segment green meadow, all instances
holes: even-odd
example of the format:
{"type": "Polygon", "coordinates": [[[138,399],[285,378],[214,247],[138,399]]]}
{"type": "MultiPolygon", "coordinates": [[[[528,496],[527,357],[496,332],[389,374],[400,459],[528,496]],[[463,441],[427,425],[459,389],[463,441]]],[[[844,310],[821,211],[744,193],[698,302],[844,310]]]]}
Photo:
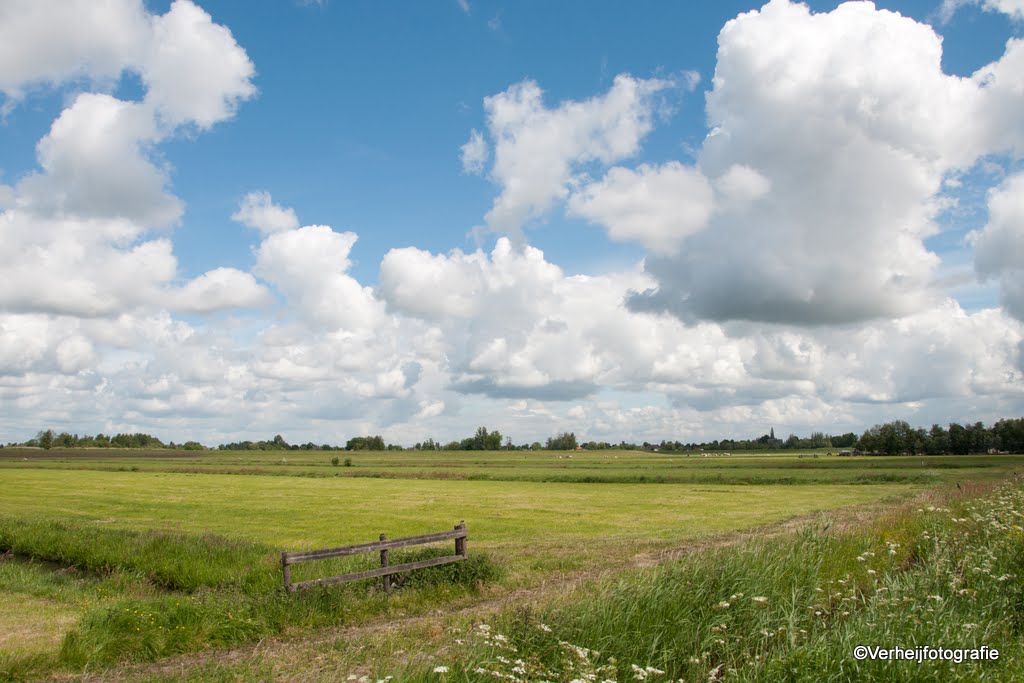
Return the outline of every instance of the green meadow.
{"type": "MultiPolygon", "coordinates": [[[[872,457],[842,458],[826,454],[687,455],[618,451],[562,453],[434,453],[212,452],[48,451],[3,448],[0,457],[0,597],[0,679],[26,679],[91,671],[123,672],[170,657],[235,648],[270,638],[304,640],[340,627],[355,628],[441,614],[462,614],[514,594],[543,594],[545,586],[635,571],[634,567],[660,565],[676,552],[791,519],[839,509],[886,509],[927,491],[950,490],[1011,478],[1024,464],[1023,456],[872,457]],[[463,519],[469,528],[469,561],[417,573],[407,586],[385,597],[370,580],[290,595],[281,590],[280,552],[352,544],[446,530],[463,519]]],[[[358,559],[296,566],[296,580],[373,567],[378,558],[364,555],[358,559]]],[[[397,552],[392,563],[452,551],[446,546],[397,552]]],[[[337,646],[339,658],[369,666],[366,651],[337,646]]],[[[833,519],[857,518],[857,512],[836,512],[833,519]]],[[[230,674],[244,676],[248,663],[230,674]]]]}

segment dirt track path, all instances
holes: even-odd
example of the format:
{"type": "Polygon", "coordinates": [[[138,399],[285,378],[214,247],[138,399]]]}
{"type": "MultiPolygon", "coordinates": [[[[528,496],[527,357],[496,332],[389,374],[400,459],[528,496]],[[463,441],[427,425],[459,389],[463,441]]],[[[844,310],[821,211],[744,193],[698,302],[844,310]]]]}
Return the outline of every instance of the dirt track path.
{"type": "Polygon", "coordinates": [[[934,490],[919,492],[908,498],[881,500],[866,504],[816,513],[672,546],[657,551],[638,554],[628,560],[597,569],[546,578],[537,585],[483,596],[469,604],[406,617],[382,617],[366,623],[273,637],[232,649],[208,651],[174,657],[143,665],[132,665],[96,673],[57,675],[52,680],[67,681],[132,681],[159,678],[198,680],[206,673],[218,672],[220,680],[236,680],[231,676],[223,677],[231,668],[240,667],[241,680],[262,680],[258,670],[271,668],[274,680],[301,681],[344,681],[348,674],[369,674],[369,665],[354,663],[336,643],[367,643],[385,653],[389,643],[414,640],[418,646],[415,652],[391,648],[389,654],[397,659],[396,666],[415,661],[430,661],[446,653],[453,641],[452,631],[464,629],[467,623],[483,622],[506,609],[538,608],[573,592],[586,583],[614,576],[628,570],[649,567],[707,549],[734,546],[756,538],[762,539],[791,534],[810,525],[819,524],[838,531],[855,528],[898,508],[920,505],[936,494],[934,490]]]}

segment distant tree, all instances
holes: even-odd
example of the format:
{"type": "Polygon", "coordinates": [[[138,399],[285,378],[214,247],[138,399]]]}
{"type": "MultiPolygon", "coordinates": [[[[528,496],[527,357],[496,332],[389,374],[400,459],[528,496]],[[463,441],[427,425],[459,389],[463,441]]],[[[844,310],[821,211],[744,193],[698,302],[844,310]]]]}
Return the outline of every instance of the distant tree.
{"type": "Polygon", "coordinates": [[[77,436],[74,436],[66,432],[62,432],[53,438],[53,445],[60,448],[72,448],[77,445],[77,436]]]}
{"type": "Polygon", "coordinates": [[[346,442],[345,450],[351,451],[366,450],[385,450],[385,444],[383,438],[379,436],[354,437],[346,442]]]}
{"type": "Polygon", "coordinates": [[[939,455],[949,453],[949,443],[948,434],[944,428],[937,424],[933,424],[931,428],[923,437],[923,452],[930,455],[939,455]]]}
{"type": "Polygon", "coordinates": [[[38,432],[36,440],[41,448],[48,450],[52,448],[54,440],[54,432],[50,429],[38,432]]]}
{"type": "Polygon", "coordinates": [[[948,430],[949,452],[953,454],[961,455],[965,455],[969,453],[971,444],[970,436],[965,428],[961,425],[957,423],[950,423],[948,430]]]}
{"type": "Polygon", "coordinates": [[[1003,451],[1018,453],[1024,452],[1024,418],[1017,419],[1005,419],[997,421],[991,429],[994,447],[1003,451]]]}
{"type": "Polygon", "coordinates": [[[977,422],[973,425],[970,425],[965,428],[968,434],[967,436],[969,443],[969,452],[974,453],[986,453],[993,443],[993,437],[991,432],[985,428],[982,422],[977,422]]]}
{"type": "Polygon", "coordinates": [[[830,448],[832,445],[830,438],[822,432],[812,432],[812,433],[809,439],[809,447],[814,448],[830,448]]]}
{"type": "MultiPolygon", "coordinates": [[[[576,450],[577,444],[575,434],[571,432],[559,433],[554,437],[548,437],[546,447],[549,450],[576,450]]],[[[650,444],[645,444],[646,447],[650,447],[650,444]]]]}

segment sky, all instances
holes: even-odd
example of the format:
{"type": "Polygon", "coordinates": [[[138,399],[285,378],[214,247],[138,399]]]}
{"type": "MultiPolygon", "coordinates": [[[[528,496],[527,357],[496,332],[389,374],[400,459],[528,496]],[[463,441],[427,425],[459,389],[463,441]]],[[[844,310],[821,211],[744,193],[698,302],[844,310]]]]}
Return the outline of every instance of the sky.
{"type": "Polygon", "coordinates": [[[46,428],[82,434],[144,431],[167,440],[217,443],[282,435],[290,442],[338,443],[371,433],[398,444],[465,438],[483,425],[525,444],[570,430],[582,441],[686,441],[856,431],[897,418],[921,426],[1022,416],[1024,397],[1024,0],[918,0],[866,2],[560,3],[436,0],[432,2],[7,0],[0,10],[0,442],[21,441],[46,428]]]}

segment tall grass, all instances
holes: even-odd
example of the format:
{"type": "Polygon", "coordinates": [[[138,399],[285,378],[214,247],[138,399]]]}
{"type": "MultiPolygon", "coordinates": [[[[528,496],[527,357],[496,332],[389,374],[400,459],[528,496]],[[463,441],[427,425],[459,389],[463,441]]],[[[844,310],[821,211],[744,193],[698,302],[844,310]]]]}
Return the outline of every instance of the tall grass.
{"type": "Polygon", "coordinates": [[[266,545],[209,534],[199,536],[165,531],[113,529],[96,524],[79,523],[41,518],[22,518],[0,515],[0,550],[100,573],[108,573],[116,570],[137,572],[155,584],[170,589],[194,591],[202,587],[235,587],[252,591],[266,590],[276,585],[274,549],[266,545]]]}
{"type": "MultiPolygon", "coordinates": [[[[902,511],[865,530],[834,534],[825,527],[808,528],[793,538],[761,541],[704,553],[651,570],[634,572],[615,581],[595,584],[568,600],[540,611],[518,610],[504,613],[490,625],[478,626],[470,640],[473,644],[445,675],[464,680],[568,680],[653,681],[667,680],[812,681],[880,680],[903,681],[964,680],[1024,680],[1024,486],[1005,487],[983,499],[902,511]],[[1002,651],[999,661],[950,662],[858,661],[851,655],[855,646],[978,648],[984,644],[1002,651]]],[[[407,673],[410,679],[439,680],[439,673],[429,669],[407,673]]]]}
{"type": "MultiPolygon", "coordinates": [[[[434,605],[467,595],[498,576],[498,568],[484,553],[474,553],[467,561],[419,570],[390,599],[375,589],[371,580],[289,594],[281,586],[280,555],[268,546],[211,535],[195,536],[165,532],[120,530],[82,523],[0,517],[0,549],[117,579],[101,583],[125,588],[125,600],[110,599],[88,610],[77,625],[65,635],[59,654],[59,663],[74,668],[112,664],[124,660],[142,661],[214,647],[237,645],[288,630],[349,623],[398,608],[434,605]]],[[[33,677],[51,658],[0,658],[0,678],[15,679],[33,677]]],[[[53,592],[61,589],[59,580],[43,581],[12,574],[9,579],[25,592],[53,592]]],[[[427,548],[394,552],[393,564],[449,553],[450,549],[427,548]]]]}
{"type": "MultiPolygon", "coordinates": [[[[477,553],[465,561],[416,571],[391,597],[374,588],[372,580],[312,589],[289,594],[280,589],[261,592],[245,592],[237,589],[201,590],[191,595],[124,601],[107,608],[92,611],[63,639],[60,660],[73,667],[111,663],[123,660],[153,660],[171,655],[250,642],[288,630],[313,628],[357,622],[396,609],[401,610],[445,603],[476,592],[482,583],[498,578],[499,569],[486,555],[477,553]]],[[[402,561],[435,556],[443,552],[430,548],[408,553],[402,561]]]]}

